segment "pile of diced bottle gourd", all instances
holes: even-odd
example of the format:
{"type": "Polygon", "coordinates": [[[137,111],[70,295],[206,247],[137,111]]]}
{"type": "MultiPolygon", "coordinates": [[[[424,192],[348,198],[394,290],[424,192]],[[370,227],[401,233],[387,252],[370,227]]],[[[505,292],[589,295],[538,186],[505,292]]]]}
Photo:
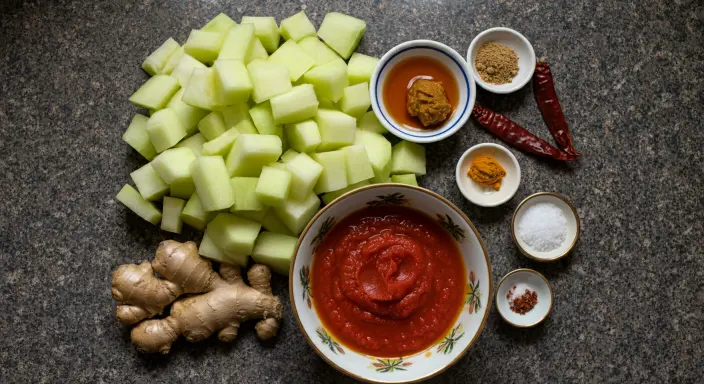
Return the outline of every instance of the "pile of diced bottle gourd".
{"type": "Polygon", "coordinates": [[[146,58],[142,67],[152,77],[129,98],[132,103],[149,111],[149,117],[136,113],[123,136],[124,140],[150,162],[130,174],[135,186],[125,185],[116,198],[142,218],[166,231],[180,233],[184,223],[205,233],[198,250],[201,255],[221,262],[246,266],[249,256],[283,274],[287,274],[298,236],[319,209],[322,201],[326,204],[350,190],[373,183],[395,182],[417,185],[416,176],[425,174],[425,149],[418,144],[402,141],[393,146],[383,135],[386,131],[370,109],[369,81],[378,59],[354,52],[366,29],[365,21],[344,14],[328,13],[317,32],[303,11],[276,24],[274,17],[243,17],[240,24],[221,13],[199,30],[193,30],[182,47],[172,37],[146,58]],[[163,199],[161,210],[151,202],[163,199]]]}

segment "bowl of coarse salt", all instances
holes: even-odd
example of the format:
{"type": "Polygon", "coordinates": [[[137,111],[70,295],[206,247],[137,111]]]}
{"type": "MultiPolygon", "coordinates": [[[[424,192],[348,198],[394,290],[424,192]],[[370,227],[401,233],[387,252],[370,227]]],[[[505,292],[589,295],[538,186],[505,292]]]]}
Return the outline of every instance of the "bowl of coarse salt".
{"type": "Polygon", "coordinates": [[[513,239],[520,251],[529,258],[542,262],[557,260],[567,255],[574,247],[579,237],[580,231],[580,221],[575,208],[567,198],[558,194],[549,192],[540,192],[527,197],[517,207],[512,219],[511,230],[513,239]]]}

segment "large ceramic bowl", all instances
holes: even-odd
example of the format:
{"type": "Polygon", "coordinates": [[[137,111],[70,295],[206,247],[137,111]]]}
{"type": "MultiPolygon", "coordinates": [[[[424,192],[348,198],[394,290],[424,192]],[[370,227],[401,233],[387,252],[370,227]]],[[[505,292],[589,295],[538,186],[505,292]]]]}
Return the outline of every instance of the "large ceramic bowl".
{"type": "Polygon", "coordinates": [[[300,237],[292,263],[289,282],[290,296],[294,314],[300,327],[309,343],[324,360],[343,373],[362,381],[378,383],[395,383],[420,381],[440,373],[460,359],[477,339],[485,324],[492,301],[493,283],[489,258],[479,234],[465,214],[449,201],[435,193],[419,187],[396,184],[377,184],[351,191],[326,206],[313,218],[300,237]],[[439,340],[428,349],[410,356],[400,356],[392,358],[380,358],[358,353],[341,343],[323,327],[316,311],[315,287],[311,285],[311,271],[314,260],[313,251],[314,244],[341,219],[364,207],[388,204],[400,204],[416,209],[437,220],[454,238],[462,254],[467,276],[465,303],[460,315],[445,337],[439,340]]]}

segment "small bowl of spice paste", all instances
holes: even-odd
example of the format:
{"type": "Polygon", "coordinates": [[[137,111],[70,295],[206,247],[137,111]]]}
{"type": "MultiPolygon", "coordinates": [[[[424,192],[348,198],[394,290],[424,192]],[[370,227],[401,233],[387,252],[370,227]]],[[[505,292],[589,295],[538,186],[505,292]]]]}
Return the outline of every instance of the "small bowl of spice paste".
{"type": "Polygon", "coordinates": [[[529,196],[522,201],[515,210],[511,224],[512,237],[521,252],[528,257],[537,261],[545,262],[557,260],[567,255],[574,247],[579,237],[580,231],[580,220],[575,208],[567,198],[555,193],[541,192],[529,196]]]}
{"type": "Polygon", "coordinates": [[[510,324],[517,327],[532,327],[542,322],[549,314],[552,308],[553,298],[551,286],[545,277],[537,271],[530,269],[517,269],[504,276],[499,283],[496,292],[496,306],[501,317],[510,324]]]}
{"type": "Polygon", "coordinates": [[[533,76],[536,60],[535,52],[530,42],[520,33],[510,28],[499,27],[486,30],[475,37],[468,48],[467,61],[472,70],[473,77],[478,85],[490,92],[500,94],[505,94],[513,92],[525,86],[533,76]]]}
{"type": "Polygon", "coordinates": [[[476,96],[476,86],[468,64],[461,55],[447,45],[431,40],[412,40],[398,45],[387,52],[380,60],[370,80],[370,97],[373,110],[378,119],[389,132],[402,139],[418,143],[426,143],[439,141],[457,132],[467,121],[470,117],[476,96]]]}

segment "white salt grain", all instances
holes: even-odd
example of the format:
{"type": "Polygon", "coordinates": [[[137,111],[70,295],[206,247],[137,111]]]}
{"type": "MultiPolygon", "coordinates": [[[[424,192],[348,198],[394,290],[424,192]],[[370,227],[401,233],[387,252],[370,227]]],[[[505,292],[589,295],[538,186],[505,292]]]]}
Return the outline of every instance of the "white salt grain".
{"type": "Polygon", "coordinates": [[[526,209],[518,224],[518,235],[523,242],[533,249],[540,252],[548,252],[557,248],[565,241],[567,234],[567,221],[561,209],[553,203],[538,203],[526,209]]]}

